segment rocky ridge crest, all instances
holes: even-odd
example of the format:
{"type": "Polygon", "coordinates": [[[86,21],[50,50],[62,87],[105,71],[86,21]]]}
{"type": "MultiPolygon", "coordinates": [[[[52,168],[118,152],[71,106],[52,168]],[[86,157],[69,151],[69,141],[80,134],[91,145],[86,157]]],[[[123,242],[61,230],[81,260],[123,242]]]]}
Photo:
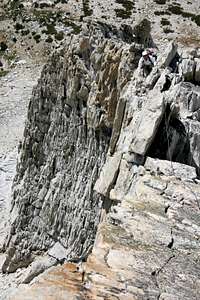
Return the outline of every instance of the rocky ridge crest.
{"type": "MultiPolygon", "coordinates": [[[[196,299],[199,295],[199,283],[198,254],[200,230],[199,215],[199,155],[200,63],[199,49],[195,49],[189,53],[179,53],[176,44],[170,43],[164,52],[158,56],[157,64],[147,78],[142,78],[138,75],[137,66],[143,48],[152,45],[149,22],[144,20],[133,27],[125,25],[119,31],[115,27],[100,23],[89,25],[89,32],[86,26],[79,38],[74,37],[60,53],[53,55],[49,63],[45,66],[30,103],[23,142],[14,183],[10,233],[5,246],[8,255],[3,267],[4,272],[12,272],[31,263],[36,255],[48,252],[50,256],[58,260],[79,261],[88,256],[96,238],[93,250],[87,261],[87,277],[82,283],[88,287],[86,293],[79,290],[74,292],[71,299],[88,296],[92,299],[161,299],[196,299]],[[101,213],[102,218],[96,235],[101,213]]],[[[40,284],[33,287],[35,294],[41,293],[40,284]]],[[[70,279],[71,267],[67,266],[67,273],[70,279]]],[[[66,284],[65,292],[72,293],[66,284]]]]}

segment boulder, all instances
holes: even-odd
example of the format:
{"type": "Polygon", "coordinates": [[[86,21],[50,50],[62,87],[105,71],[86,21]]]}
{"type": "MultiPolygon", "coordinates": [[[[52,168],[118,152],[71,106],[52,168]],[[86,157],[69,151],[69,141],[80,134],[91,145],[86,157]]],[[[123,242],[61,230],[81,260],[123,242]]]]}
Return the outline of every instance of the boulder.
{"type": "Polygon", "coordinates": [[[67,250],[58,242],[56,242],[53,247],[48,250],[48,254],[53,258],[54,258],[59,261],[63,261],[62,260],[67,258],[67,250]]]}
{"type": "Polygon", "coordinates": [[[20,277],[21,284],[22,283],[29,283],[36,277],[40,274],[42,273],[49,268],[57,264],[57,260],[51,257],[45,256],[38,259],[31,264],[23,274],[21,279],[20,277]]]}

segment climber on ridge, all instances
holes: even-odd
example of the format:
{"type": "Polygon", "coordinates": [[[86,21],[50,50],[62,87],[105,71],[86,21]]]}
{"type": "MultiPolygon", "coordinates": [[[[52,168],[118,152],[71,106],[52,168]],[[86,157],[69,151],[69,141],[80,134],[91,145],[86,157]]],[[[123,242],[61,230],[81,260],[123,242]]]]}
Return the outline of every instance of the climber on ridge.
{"type": "Polygon", "coordinates": [[[139,75],[145,77],[147,77],[151,71],[153,67],[156,63],[157,56],[153,49],[147,49],[142,52],[142,57],[140,58],[138,66],[139,70],[139,75]]]}

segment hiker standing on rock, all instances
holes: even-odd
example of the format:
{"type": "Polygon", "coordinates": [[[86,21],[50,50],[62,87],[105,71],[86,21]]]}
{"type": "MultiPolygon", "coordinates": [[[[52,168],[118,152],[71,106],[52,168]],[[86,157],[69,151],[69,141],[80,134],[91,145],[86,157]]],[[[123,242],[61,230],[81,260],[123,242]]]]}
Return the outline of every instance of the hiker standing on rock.
{"type": "Polygon", "coordinates": [[[147,77],[151,71],[154,66],[156,62],[157,57],[154,51],[150,49],[147,49],[142,52],[142,57],[140,58],[138,66],[139,70],[139,75],[145,77],[147,77]]]}

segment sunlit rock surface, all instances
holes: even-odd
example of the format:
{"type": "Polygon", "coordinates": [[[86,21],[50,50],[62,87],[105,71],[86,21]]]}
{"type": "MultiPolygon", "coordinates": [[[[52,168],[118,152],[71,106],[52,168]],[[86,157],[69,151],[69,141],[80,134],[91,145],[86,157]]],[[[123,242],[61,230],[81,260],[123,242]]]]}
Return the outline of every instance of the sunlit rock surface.
{"type": "Polygon", "coordinates": [[[131,27],[114,27],[110,25],[95,23],[86,26],[78,38],[73,37],[61,52],[54,54],[44,69],[29,105],[27,121],[13,188],[13,198],[11,212],[11,229],[4,245],[7,256],[2,268],[3,272],[12,272],[21,267],[33,266],[26,278],[20,282],[28,282],[44,270],[43,263],[39,273],[35,270],[37,255],[51,256],[52,264],[46,257],[49,270],[40,275],[28,286],[23,285],[12,295],[11,299],[124,299],[181,299],[198,299],[200,287],[199,255],[200,237],[199,199],[200,187],[198,178],[200,165],[198,146],[199,134],[199,100],[198,69],[194,68],[199,55],[197,51],[180,58],[178,46],[172,41],[163,53],[158,51],[158,62],[147,78],[138,75],[137,65],[143,49],[152,45],[149,21],[143,21],[131,27]],[[63,265],[50,267],[55,264],[63,265]]]}

